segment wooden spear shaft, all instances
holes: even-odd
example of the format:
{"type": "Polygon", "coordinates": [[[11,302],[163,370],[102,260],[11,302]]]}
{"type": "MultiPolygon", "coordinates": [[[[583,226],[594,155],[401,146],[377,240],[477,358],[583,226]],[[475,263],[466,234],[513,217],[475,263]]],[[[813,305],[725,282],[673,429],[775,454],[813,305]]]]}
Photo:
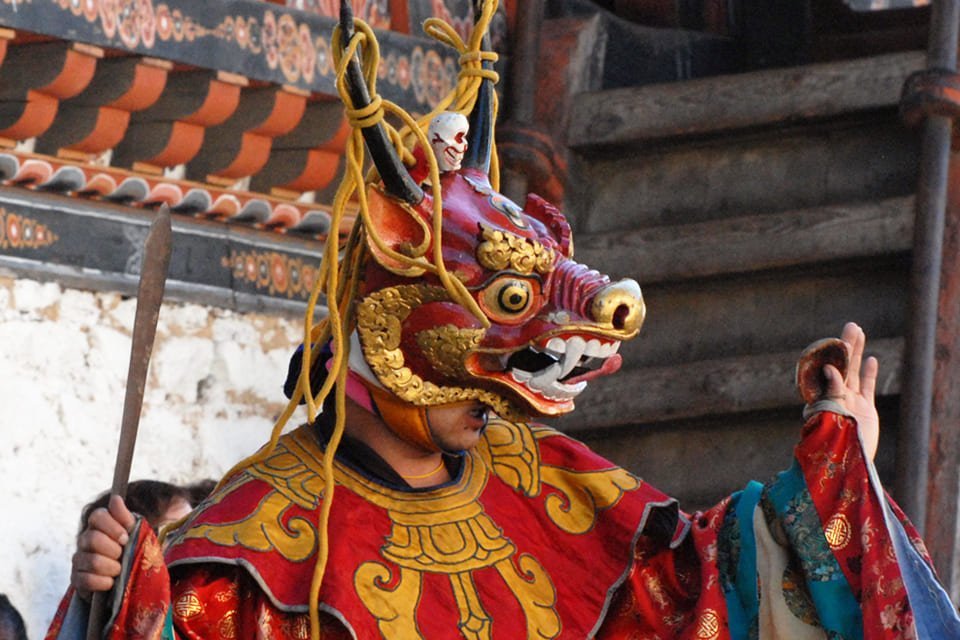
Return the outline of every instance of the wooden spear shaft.
{"type": "MultiPolygon", "coordinates": [[[[170,260],[172,231],[169,209],[163,204],[152,223],[144,245],[131,349],[118,448],[111,491],[113,495],[125,497],[137,435],[147,374],[170,260]]],[[[102,637],[106,611],[106,592],[93,593],[87,631],[87,640],[96,640],[102,637]]]]}

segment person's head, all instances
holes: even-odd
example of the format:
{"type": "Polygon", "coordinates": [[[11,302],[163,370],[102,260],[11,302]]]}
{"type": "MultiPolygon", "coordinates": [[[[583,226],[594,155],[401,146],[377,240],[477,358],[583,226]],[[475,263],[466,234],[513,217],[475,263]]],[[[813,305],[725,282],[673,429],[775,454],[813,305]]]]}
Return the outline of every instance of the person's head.
{"type": "MultiPolygon", "coordinates": [[[[521,207],[499,192],[490,167],[492,115],[478,98],[475,114],[441,114],[433,122],[469,122],[467,151],[462,166],[432,179],[430,193],[413,182],[403,162],[377,164],[382,184],[367,189],[361,231],[350,235],[337,290],[350,293],[340,304],[355,329],[336,338],[340,349],[349,346],[349,368],[369,390],[375,411],[398,436],[417,444],[430,444],[430,430],[424,413],[430,408],[462,402],[481,403],[508,421],[564,415],[575,408],[575,400],[593,379],[615,372],[620,366],[619,345],[637,335],[644,320],[645,308],[639,285],[632,279],[615,280],[573,260],[572,230],[563,213],[543,199],[530,193],[521,207]]],[[[316,369],[327,364],[319,357],[309,372],[295,367],[286,387],[292,392],[317,392],[316,369]]],[[[319,344],[310,345],[311,357],[325,348],[333,332],[332,323],[350,326],[341,319],[328,319],[309,330],[319,344]]],[[[370,152],[376,161],[395,152],[390,147],[370,152]]]]}
{"type": "MultiPolygon", "coordinates": [[[[620,369],[619,345],[638,334],[646,312],[639,284],[630,278],[617,281],[574,260],[572,229],[562,212],[539,196],[530,193],[520,205],[500,192],[494,152],[495,101],[492,79],[484,79],[480,86],[462,87],[465,92],[478,91],[470,112],[435,114],[433,127],[417,136],[431,174],[429,186],[409,171],[384,122],[360,125],[380,180],[367,186],[353,179],[343,181],[332,216],[342,222],[350,196],[362,189],[366,197],[354,198],[360,208],[353,231],[341,251],[327,250],[321,270],[331,277],[316,279],[316,293],[339,299],[322,322],[306,328],[311,367],[291,367],[296,375],[286,386],[292,394],[317,395],[316,370],[326,375],[327,360],[312,357],[334,340],[338,349],[350,349],[349,359],[335,358],[336,376],[343,375],[345,365],[367,387],[371,400],[351,395],[362,406],[368,405],[402,439],[437,450],[425,412],[436,407],[465,402],[481,403],[508,421],[568,414],[591,380],[620,369]],[[441,144],[438,152],[429,144],[443,123],[451,125],[453,144],[441,144]],[[444,162],[448,150],[453,163],[444,162]],[[332,263],[342,256],[338,269],[332,263]]],[[[312,418],[317,412],[313,397],[307,409],[312,418]]],[[[313,306],[306,321],[313,324],[313,306]]]]}
{"type": "Polygon", "coordinates": [[[22,617],[18,611],[4,594],[0,594],[0,640],[27,640],[26,628],[22,617]]]}
{"type": "Polygon", "coordinates": [[[189,503],[195,507],[208,497],[216,486],[217,483],[215,479],[207,478],[189,484],[182,487],[189,493],[189,503]]]}
{"type": "Polygon", "coordinates": [[[472,449],[479,441],[487,425],[489,411],[489,407],[478,400],[431,407],[426,410],[426,420],[434,443],[444,452],[453,453],[472,449]]]}
{"type": "MultiPolygon", "coordinates": [[[[191,492],[186,488],[165,482],[152,480],[137,480],[129,483],[125,502],[130,511],[140,514],[154,531],[159,531],[164,525],[178,520],[189,513],[193,506],[191,492]]],[[[84,529],[91,512],[98,508],[106,507],[111,493],[107,491],[84,507],[81,516],[80,531],[84,529]]]]}

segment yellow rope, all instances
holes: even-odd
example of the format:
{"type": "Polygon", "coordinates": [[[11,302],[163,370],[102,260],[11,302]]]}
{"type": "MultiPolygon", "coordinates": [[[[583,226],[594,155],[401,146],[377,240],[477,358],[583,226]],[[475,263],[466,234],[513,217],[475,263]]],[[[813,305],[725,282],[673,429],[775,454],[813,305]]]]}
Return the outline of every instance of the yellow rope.
{"type": "MultiPolygon", "coordinates": [[[[438,164],[425,133],[431,119],[442,111],[456,111],[467,115],[473,108],[483,80],[498,81],[496,72],[482,68],[483,61],[496,61],[496,53],[481,50],[482,39],[496,11],[498,0],[486,0],[467,44],[450,25],[434,18],[425,22],[425,33],[460,52],[461,70],[455,87],[430,113],[417,120],[399,106],[375,93],[379,62],[379,46],[371,28],[361,20],[355,20],[355,32],[345,47],[341,46],[341,29],[335,28],[332,40],[337,89],[345,106],[345,114],[352,128],[345,150],[346,171],[334,199],[330,228],[316,282],[308,299],[304,322],[302,363],[298,382],[291,398],[273,428],[268,443],[229,470],[217,488],[244,469],[262,461],[274,451],[285,426],[303,400],[306,404],[308,420],[313,424],[331,390],[336,388],[334,429],[324,454],[323,469],[324,494],[318,522],[318,551],[309,593],[310,640],[320,639],[319,595],[329,556],[328,525],[335,487],[334,472],[335,453],[344,434],[346,407],[346,378],[348,370],[349,338],[355,315],[353,303],[360,285],[360,268],[366,256],[365,242],[369,241],[384,255],[406,268],[436,275],[453,301],[469,309],[486,328],[491,325],[464,284],[445,269],[442,253],[442,197],[438,164]],[[405,256],[386,246],[370,218],[365,185],[378,179],[375,170],[366,176],[363,169],[365,152],[362,129],[381,124],[405,164],[414,162],[410,149],[419,143],[427,158],[432,204],[429,239],[405,256]],[[354,108],[347,85],[346,68],[359,50],[363,75],[372,99],[368,106],[354,108]],[[319,353],[316,348],[332,340],[333,354],[325,381],[316,394],[311,387],[310,374],[319,353]],[[345,246],[340,264],[339,232],[352,197],[360,212],[345,246]],[[319,321],[315,316],[321,295],[326,298],[328,317],[319,321]],[[387,123],[386,114],[396,117],[403,124],[399,130],[387,123]]],[[[492,188],[499,190],[499,166],[495,147],[491,155],[490,179],[492,188]]],[[[495,91],[493,105],[495,121],[498,105],[495,91]]]]}

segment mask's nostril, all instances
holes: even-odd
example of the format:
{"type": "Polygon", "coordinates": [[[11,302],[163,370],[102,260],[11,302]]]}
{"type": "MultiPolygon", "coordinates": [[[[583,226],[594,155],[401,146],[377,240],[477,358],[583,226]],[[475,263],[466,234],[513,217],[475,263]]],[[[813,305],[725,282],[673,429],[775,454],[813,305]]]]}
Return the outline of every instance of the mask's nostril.
{"type": "Polygon", "coordinates": [[[620,304],[614,312],[612,319],[612,323],[615,329],[621,330],[625,328],[626,321],[632,310],[630,306],[625,304],[620,304]]]}

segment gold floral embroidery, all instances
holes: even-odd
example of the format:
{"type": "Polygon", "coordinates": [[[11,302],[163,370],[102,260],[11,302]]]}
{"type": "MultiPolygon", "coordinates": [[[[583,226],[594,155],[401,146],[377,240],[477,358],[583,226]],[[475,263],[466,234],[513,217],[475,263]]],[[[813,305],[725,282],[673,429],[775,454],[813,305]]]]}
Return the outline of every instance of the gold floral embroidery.
{"type": "Polygon", "coordinates": [[[141,570],[145,572],[153,572],[165,567],[165,564],[162,551],[158,542],[152,536],[146,539],[143,548],[143,554],[141,560],[141,570]]]}
{"type": "Polygon", "coordinates": [[[230,583],[228,587],[215,593],[214,598],[215,601],[221,603],[229,602],[237,599],[238,595],[238,588],[236,583],[230,583]]]}
{"type": "Polygon", "coordinates": [[[659,576],[645,572],[644,577],[644,586],[650,596],[659,607],[666,608],[669,604],[662,582],[659,576]]]}
{"type": "Polygon", "coordinates": [[[298,640],[306,640],[310,637],[309,614],[296,615],[284,621],[283,626],[286,637],[298,640]]]}
{"type": "Polygon", "coordinates": [[[261,606],[258,615],[258,621],[259,633],[258,638],[269,639],[274,637],[273,628],[273,616],[270,609],[266,606],[261,606]]]}
{"type": "Polygon", "coordinates": [[[227,639],[235,639],[237,634],[236,621],[237,614],[235,610],[231,610],[224,615],[218,623],[218,631],[221,637],[227,639]]]}
{"type": "Polygon", "coordinates": [[[131,626],[136,637],[152,640],[159,640],[162,636],[165,617],[165,613],[161,608],[154,606],[137,606],[131,617],[131,626]]]}

